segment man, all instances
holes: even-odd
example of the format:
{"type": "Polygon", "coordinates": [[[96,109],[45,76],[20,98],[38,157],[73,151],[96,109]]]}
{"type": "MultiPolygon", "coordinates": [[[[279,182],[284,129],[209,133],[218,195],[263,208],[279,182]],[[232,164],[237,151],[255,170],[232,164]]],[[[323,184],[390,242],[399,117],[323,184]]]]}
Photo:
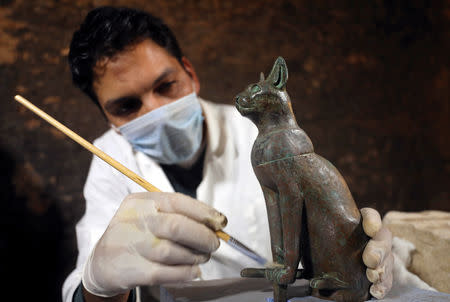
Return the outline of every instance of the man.
{"type": "MultiPolygon", "coordinates": [[[[159,19],[140,11],[124,8],[101,7],[90,12],[72,40],[69,57],[74,83],[99,106],[112,128],[93,143],[129,168],[140,174],[165,193],[131,193],[145,191],[136,184],[97,158],[93,159],[84,189],[87,211],[76,227],[79,252],[76,268],[67,278],[63,288],[64,301],[134,301],[136,293],[135,287],[194,279],[201,276],[206,279],[238,277],[240,269],[256,264],[224,244],[220,245],[213,231],[221,229],[228,223],[227,231],[269,259],[271,254],[263,194],[250,166],[250,150],[258,130],[231,106],[213,104],[197,97],[200,85],[193,66],[183,55],[170,29],[159,19]]],[[[386,229],[380,229],[381,223],[378,213],[370,209],[362,210],[367,234],[373,236],[377,231],[381,240],[372,240],[364,252],[364,258],[371,281],[375,282],[370,292],[380,298],[390,289],[392,281],[392,262],[390,234],[386,229]]]]}

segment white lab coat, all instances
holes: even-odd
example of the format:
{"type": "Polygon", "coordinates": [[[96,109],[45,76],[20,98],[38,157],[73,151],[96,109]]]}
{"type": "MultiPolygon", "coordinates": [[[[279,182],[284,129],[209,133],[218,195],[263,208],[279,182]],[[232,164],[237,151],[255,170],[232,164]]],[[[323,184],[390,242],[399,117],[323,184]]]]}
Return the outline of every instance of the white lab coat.
{"type": "MultiPolygon", "coordinates": [[[[215,104],[200,99],[207,126],[207,139],[203,177],[202,181],[197,189],[197,199],[203,201],[226,215],[229,221],[225,231],[265,257],[271,259],[268,224],[265,203],[261,189],[252,169],[250,161],[251,148],[258,132],[256,128],[248,119],[241,116],[233,106],[215,104]]],[[[74,292],[80,282],[84,264],[93,248],[105,230],[123,199],[131,193],[145,190],[94,155],[84,189],[84,194],[86,201],[86,212],[76,226],[77,243],[79,252],[75,270],[67,277],[63,286],[63,301],[71,301],[74,292]]],[[[159,165],[141,152],[135,152],[127,141],[113,130],[109,130],[94,142],[95,145],[130,169],[144,178],[162,191],[173,192],[172,186],[159,165]]],[[[240,270],[245,267],[259,267],[257,263],[236,251],[222,241],[220,248],[214,253],[208,263],[201,265],[203,279],[213,279],[239,276],[240,270]]]]}

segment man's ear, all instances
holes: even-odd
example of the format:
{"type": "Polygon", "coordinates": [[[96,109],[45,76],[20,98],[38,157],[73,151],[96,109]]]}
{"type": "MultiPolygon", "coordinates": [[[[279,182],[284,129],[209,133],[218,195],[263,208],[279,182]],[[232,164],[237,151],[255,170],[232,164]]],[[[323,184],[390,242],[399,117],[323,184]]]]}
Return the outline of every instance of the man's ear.
{"type": "Polygon", "coordinates": [[[183,67],[190,77],[193,79],[194,83],[194,89],[197,95],[199,94],[200,88],[200,83],[195,71],[195,70],[192,64],[187,58],[183,56],[181,60],[182,60],[183,67]]]}
{"type": "Polygon", "coordinates": [[[282,57],[278,57],[275,62],[271,71],[266,81],[270,83],[275,87],[280,90],[285,89],[288,78],[288,71],[287,66],[285,61],[282,57]]]}

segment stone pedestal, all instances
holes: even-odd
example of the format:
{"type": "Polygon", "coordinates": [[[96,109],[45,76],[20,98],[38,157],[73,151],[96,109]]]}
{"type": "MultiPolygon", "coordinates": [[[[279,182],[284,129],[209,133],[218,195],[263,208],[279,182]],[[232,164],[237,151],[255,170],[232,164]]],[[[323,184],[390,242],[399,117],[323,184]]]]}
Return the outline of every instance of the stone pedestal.
{"type": "MultiPolygon", "coordinates": [[[[273,295],[270,283],[261,279],[231,278],[233,279],[227,279],[187,282],[182,284],[161,286],[161,291],[160,302],[270,302],[273,295]]],[[[444,293],[424,290],[411,287],[403,287],[394,287],[383,300],[375,300],[381,302],[406,302],[416,301],[450,302],[450,295],[444,293]]],[[[289,287],[289,296],[296,296],[288,301],[290,302],[325,302],[329,301],[307,295],[309,288],[307,280],[298,280],[289,287]]],[[[143,302],[148,302],[148,300],[143,300],[143,302]]]]}
{"type": "MultiPolygon", "coordinates": [[[[160,292],[160,302],[198,302],[202,301],[215,302],[233,302],[237,301],[254,302],[264,302],[273,297],[272,286],[270,282],[264,279],[237,278],[223,279],[201,281],[193,281],[180,284],[166,285],[161,287],[160,292]]],[[[301,279],[290,285],[288,292],[289,296],[298,297],[306,296],[310,293],[309,281],[301,279]]]]}
{"type": "Polygon", "coordinates": [[[415,245],[416,250],[412,256],[412,260],[408,269],[430,285],[440,291],[450,293],[450,213],[438,211],[428,211],[411,213],[391,211],[386,214],[382,222],[390,229],[394,236],[408,240],[415,245]]]}

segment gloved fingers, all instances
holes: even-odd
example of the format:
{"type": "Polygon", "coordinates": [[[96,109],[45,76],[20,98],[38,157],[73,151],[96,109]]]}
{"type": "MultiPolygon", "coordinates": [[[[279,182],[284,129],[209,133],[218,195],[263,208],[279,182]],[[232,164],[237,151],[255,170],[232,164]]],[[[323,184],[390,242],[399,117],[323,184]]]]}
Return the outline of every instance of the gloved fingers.
{"type": "Polygon", "coordinates": [[[202,254],[191,250],[174,242],[164,239],[154,238],[150,244],[146,243],[138,244],[135,247],[138,253],[145,258],[150,261],[163,264],[170,265],[190,265],[204,263],[209,260],[211,254],[202,254]]]}
{"type": "Polygon", "coordinates": [[[363,261],[365,265],[369,268],[374,269],[378,267],[384,260],[385,257],[391,254],[392,244],[392,235],[390,231],[386,227],[382,227],[373,239],[369,240],[369,241],[364,250],[363,255],[363,261]]]}
{"type": "Polygon", "coordinates": [[[141,286],[150,285],[157,285],[171,283],[175,283],[184,281],[188,281],[192,280],[201,276],[201,272],[197,264],[192,266],[188,265],[168,266],[160,264],[152,263],[146,270],[145,276],[141,280],[142,284],[136,284],[141,286]]]}
{"type": "Polygon", "coordinates": [[[147,221],[147,225],[151,232],[157,237],[173,241],[192,249],[206,253],[210,253],[216,250],[220,245],[219,240],[215,233],[209,228],[202,224],[183,215],[171,213],[159,213],[147,221]]]}
{"type": "Polygon", "coordinates": [[[368,208],[360,210],[363,216],[363,228],[364,226],[364,215],[366,218],[366,222],[368,225],[365,229],[366,234],[373,237],[368,243],[363,253],[363,261],[367,267],[366,274],[369,281],[373,283],[370,288],[370,292],[375,298],[380,299],[384,297],[390,290],[392,286],[393,278],[392,272],[393,272],[392,238],[392,234],[387,228],[382,226],[378,213],[377,211],[368,208]],[[379,224],[379,229],[375,234],[375,232],[379,224]]]}
{"type": "Polygon", "coordinates": [[[384,258],[383,262],[377,267],[373,269],[369,268],[366,269],[366,274],[369,281],[375,284],[376,283],[384,282],[388,275],[391,274],[392,276],[393,266],[393,258],[394,260],[392,253],[390,254],[384,258]]]}
{"type": "Polygon", "coordinates": [[[369,208],[362,208],[360,211],[362,215],[362,223],[364,231],[368,236],[372,238],[373,237],[378,233],[382,226],[382,221],[379,213],[375,209],[369,208]]]}
{"type": "Polygon", "coordinates": [[[384,298],[387,293],[391,290],[393,282],[393,273],[392,275],[393,267],[393,256],[394,255],[390,254],[389,255],[386,259],[384,268],[384,272],[382,274],[378,274],[379,277],[378,282],[373,282],[375,283],[371,285],[370,290],[371,295],[378,299],[380,299],[384,298]]]}
{"type": "Polygon", "coordinates": [[[177,193],[151,192],[140,193],[132,194],[133,198],[138,199],[153,200],[158,211],[166,213],[176,213],[181,214],[206,225],[214,230],[219,230],[225,227],[227,223],[226,217],[221,213],[204,203],[183,194],[177,193]]]}

